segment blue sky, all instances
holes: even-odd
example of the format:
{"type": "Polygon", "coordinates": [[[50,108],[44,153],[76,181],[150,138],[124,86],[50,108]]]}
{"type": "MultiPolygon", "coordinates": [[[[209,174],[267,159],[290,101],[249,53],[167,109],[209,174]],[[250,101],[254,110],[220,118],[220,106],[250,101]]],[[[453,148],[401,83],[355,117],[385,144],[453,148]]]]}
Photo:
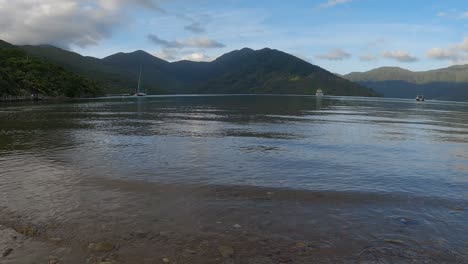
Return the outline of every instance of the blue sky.
{"type": "MultiPolygon", "coordinates": [[[[451,65],[468,63],[468,32],[468,0],[395,0],[391,1],[377,0],[298,0],[294,1],[200,0],[161,0],[157,1],[145,0],[130,1],[122,0],[100,0],[88,5],[73,3],[77,0],[62,0],[61,4],[68,1],[71,6],[63,6],[63,12],[67,12],[67,17],[72,17],[73,12],[78,14],[74,19],[64,20],[62,24],[72,23],[66,32],[45,32],[36,38],[29,36],[20,36],[16,33],[0,33],[0,38],[21,44],[35,44],[49,40],[53,44],[59,45],[89,56],[102,57],[121,51],[128,52],[141,49],[170,61],[183,59],[202,60],[212,60],[226,52],[245,47],[257,49],[268,47],[285,51],[333,72],[344,73],[363,71],[382,66],[397,66],[415,70],[425,70],[446,67],[451,65]],[[73,29],[82,36],[73,36],[73,29]],[[49,33],[49,39],[39,39],[49,33]],[[88,9],[94,9],[94,14],[88,9]]],[[[52,6],[58,0],[38,0],[52,6]]],[[[21,32],[21,24],[11,28],[21,32]]],[[[51,11],[42,13],[49,16],[51,11]]],[[[0,0],[0,16],[2,5],[0,0]]]]}

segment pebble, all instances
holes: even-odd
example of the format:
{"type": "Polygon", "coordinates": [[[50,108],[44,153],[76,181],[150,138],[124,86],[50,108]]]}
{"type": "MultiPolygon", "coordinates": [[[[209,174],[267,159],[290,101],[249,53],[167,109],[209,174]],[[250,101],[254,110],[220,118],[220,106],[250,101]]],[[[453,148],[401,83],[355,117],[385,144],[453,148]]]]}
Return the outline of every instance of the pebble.
{"type": "Polygon", "coordinates": [[[303,242],[296,242],[296,247],[300,248],[304,248],[308,246],[303,242]]]}
{"type": "Polygon", "coordinates": [[[58,264],[59,263],[57,259],[57,257],[53,256],[49,256],[49,262],[47,263],[52,264],[58,264]]]}
{"type": "Polygon", "coordinates": [[[233,225],[234,228],[241,228],[242,226],[238,224],[233,225]]]}
{"type": "Polygon", "coordinates": [[[91,243],[88,245],[88,249],[92,251],[99,252],[108,252],[113,250],[114,249],[114,245],[110,244],[111,243],[107,243],[103,242],[105,243],[91,243]]]}
{"type": "Polygon", "coordinates": [[[234,249],[230,246],[229,246],[223,245],[225,246],[220,246],[219,245],[218,250],[223,257],[225,258],[229,258],[233,257],[234,253],[234,249]]]}
{"type": "Polygon", "coordinates": [[[53,238],[49,238],[49,241],[56,243],[61,243],[63,240],[61,238],[55,237],[51,237],[53,238]]]}
{"type": "Polygon", "coordinates": [[[134,231],[134,236],[136,236],[136,237],[141,239],[146,238],[148,237],[148,233],[143,231],[136,231],[135,233],[134,231]]]}
{"type": "Polygon", "coordinates": [[[170,263],[170,260],[168,258],[164,258],[161,260],[165,263],[170,263]]]}
{"type": "Polygon", "coordinates": [[[397,245],[402,245],[406,244],[404,242],[400,240],[390,239],[385,239],[384,242],[397,245]]]}
{"type": "Polygon", "coordinates": [[[7,248],[9,249],[6,249],[2,255],[4,257],[6,257],[12,253],[13,249],[11,248],[7,248]]]}
{"type": "Polygon", "coordinates": [[[407,217],[401,217],[398,219],[400,223],[407,225],[418,225],[419,223],[418,221],[407,217]]]}
{"type": "Polygon", "coordinates": [[[193,255],[197,253],[197,251],[189,249],[185,249],[184,251],[189,254],[192,254],[193,255]]]}
{"type": "Polygon", "coordinates": [[[36,235],[37,234],[37,230],[32,227],[23,227],[21,228],[20,228],[16,230],[17,232],[26,236],[27,236],[31,237],[36,235]]]}
{"type": "Polygon", "coordinates": [[[267,257],[258,256],[250,259],[248,259],[247,263],[250,264],[274,264],[274,261],[267,257]]]}

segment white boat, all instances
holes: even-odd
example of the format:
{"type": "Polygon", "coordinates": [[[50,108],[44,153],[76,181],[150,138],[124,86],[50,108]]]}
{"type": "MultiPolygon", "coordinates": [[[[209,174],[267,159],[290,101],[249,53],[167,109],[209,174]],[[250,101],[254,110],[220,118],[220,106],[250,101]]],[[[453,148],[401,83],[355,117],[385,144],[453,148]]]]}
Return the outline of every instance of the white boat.
{"type": "Polygon", "coordinates": [[[425,101],[425,99],[423,95],[417,95],[416,100],[417,101],[425,101]]]}
{"type": "Polygon", "coordinates": [[[322,90],[320,89],[319,88],[316,92],[316,96],[319,97],[325,96],[324,95],[324,94],[322,90]]]}
{"type": "Polygon", "coordinates": [[[143,92],[140,91],[141,81],[142,70],[140,66],[140,71],[139,75],[138,84],[135,94],[137,96],[146,96],[147,94],[143,92]]]}

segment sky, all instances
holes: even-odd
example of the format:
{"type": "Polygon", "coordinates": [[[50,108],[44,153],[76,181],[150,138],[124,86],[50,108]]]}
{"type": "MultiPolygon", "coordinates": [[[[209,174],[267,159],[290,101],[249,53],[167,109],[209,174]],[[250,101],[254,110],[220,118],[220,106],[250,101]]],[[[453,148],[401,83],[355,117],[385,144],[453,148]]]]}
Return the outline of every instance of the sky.
{"type": "Polygon", "coordinates": [[[459,64],[468,64],[468,0],[280,0],[106,0],[0,0],[0,38],[13,44],[24,45],[50,44],[86,55],[101,58],[119,52],[130,52],[141,49],[170,62],[185,59],[197,61],[211,61],[227,52],[246,47],[258,49],[267,47],[284,51],[333,72],[343,74],[356,71],[364,71],[383,66],[395,66],[417,71],[441,68],[459,64]]]}

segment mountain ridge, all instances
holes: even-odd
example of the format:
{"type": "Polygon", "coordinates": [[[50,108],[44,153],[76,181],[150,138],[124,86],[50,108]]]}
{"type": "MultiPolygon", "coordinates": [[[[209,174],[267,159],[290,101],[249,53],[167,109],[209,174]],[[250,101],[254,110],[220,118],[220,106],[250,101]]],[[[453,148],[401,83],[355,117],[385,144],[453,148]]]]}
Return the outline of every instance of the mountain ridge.
{"type": "Polygon", "coordinates": [[[108,93],[129,93],[134,91],[140,70],[142,71],[141,85],[151,94],[214,93],[224,94],[229,93],[247,93],[314,94],[317,89],[323,89],[326,94],[337,95],[377,96],[375,92],[357,84],[336,76],[324,69],[284,52],[268,48],[257,50],[246,48],[229,52],[210,62],[179,61],[173,62],[168,62],[142,50],[125,53],[121,52],[113,54],[101,59],[90,57],[86,57],[76,53],[51,46],[20,46],[30,55],[48,60],[76,73],[101,83],[108,93]]]}

